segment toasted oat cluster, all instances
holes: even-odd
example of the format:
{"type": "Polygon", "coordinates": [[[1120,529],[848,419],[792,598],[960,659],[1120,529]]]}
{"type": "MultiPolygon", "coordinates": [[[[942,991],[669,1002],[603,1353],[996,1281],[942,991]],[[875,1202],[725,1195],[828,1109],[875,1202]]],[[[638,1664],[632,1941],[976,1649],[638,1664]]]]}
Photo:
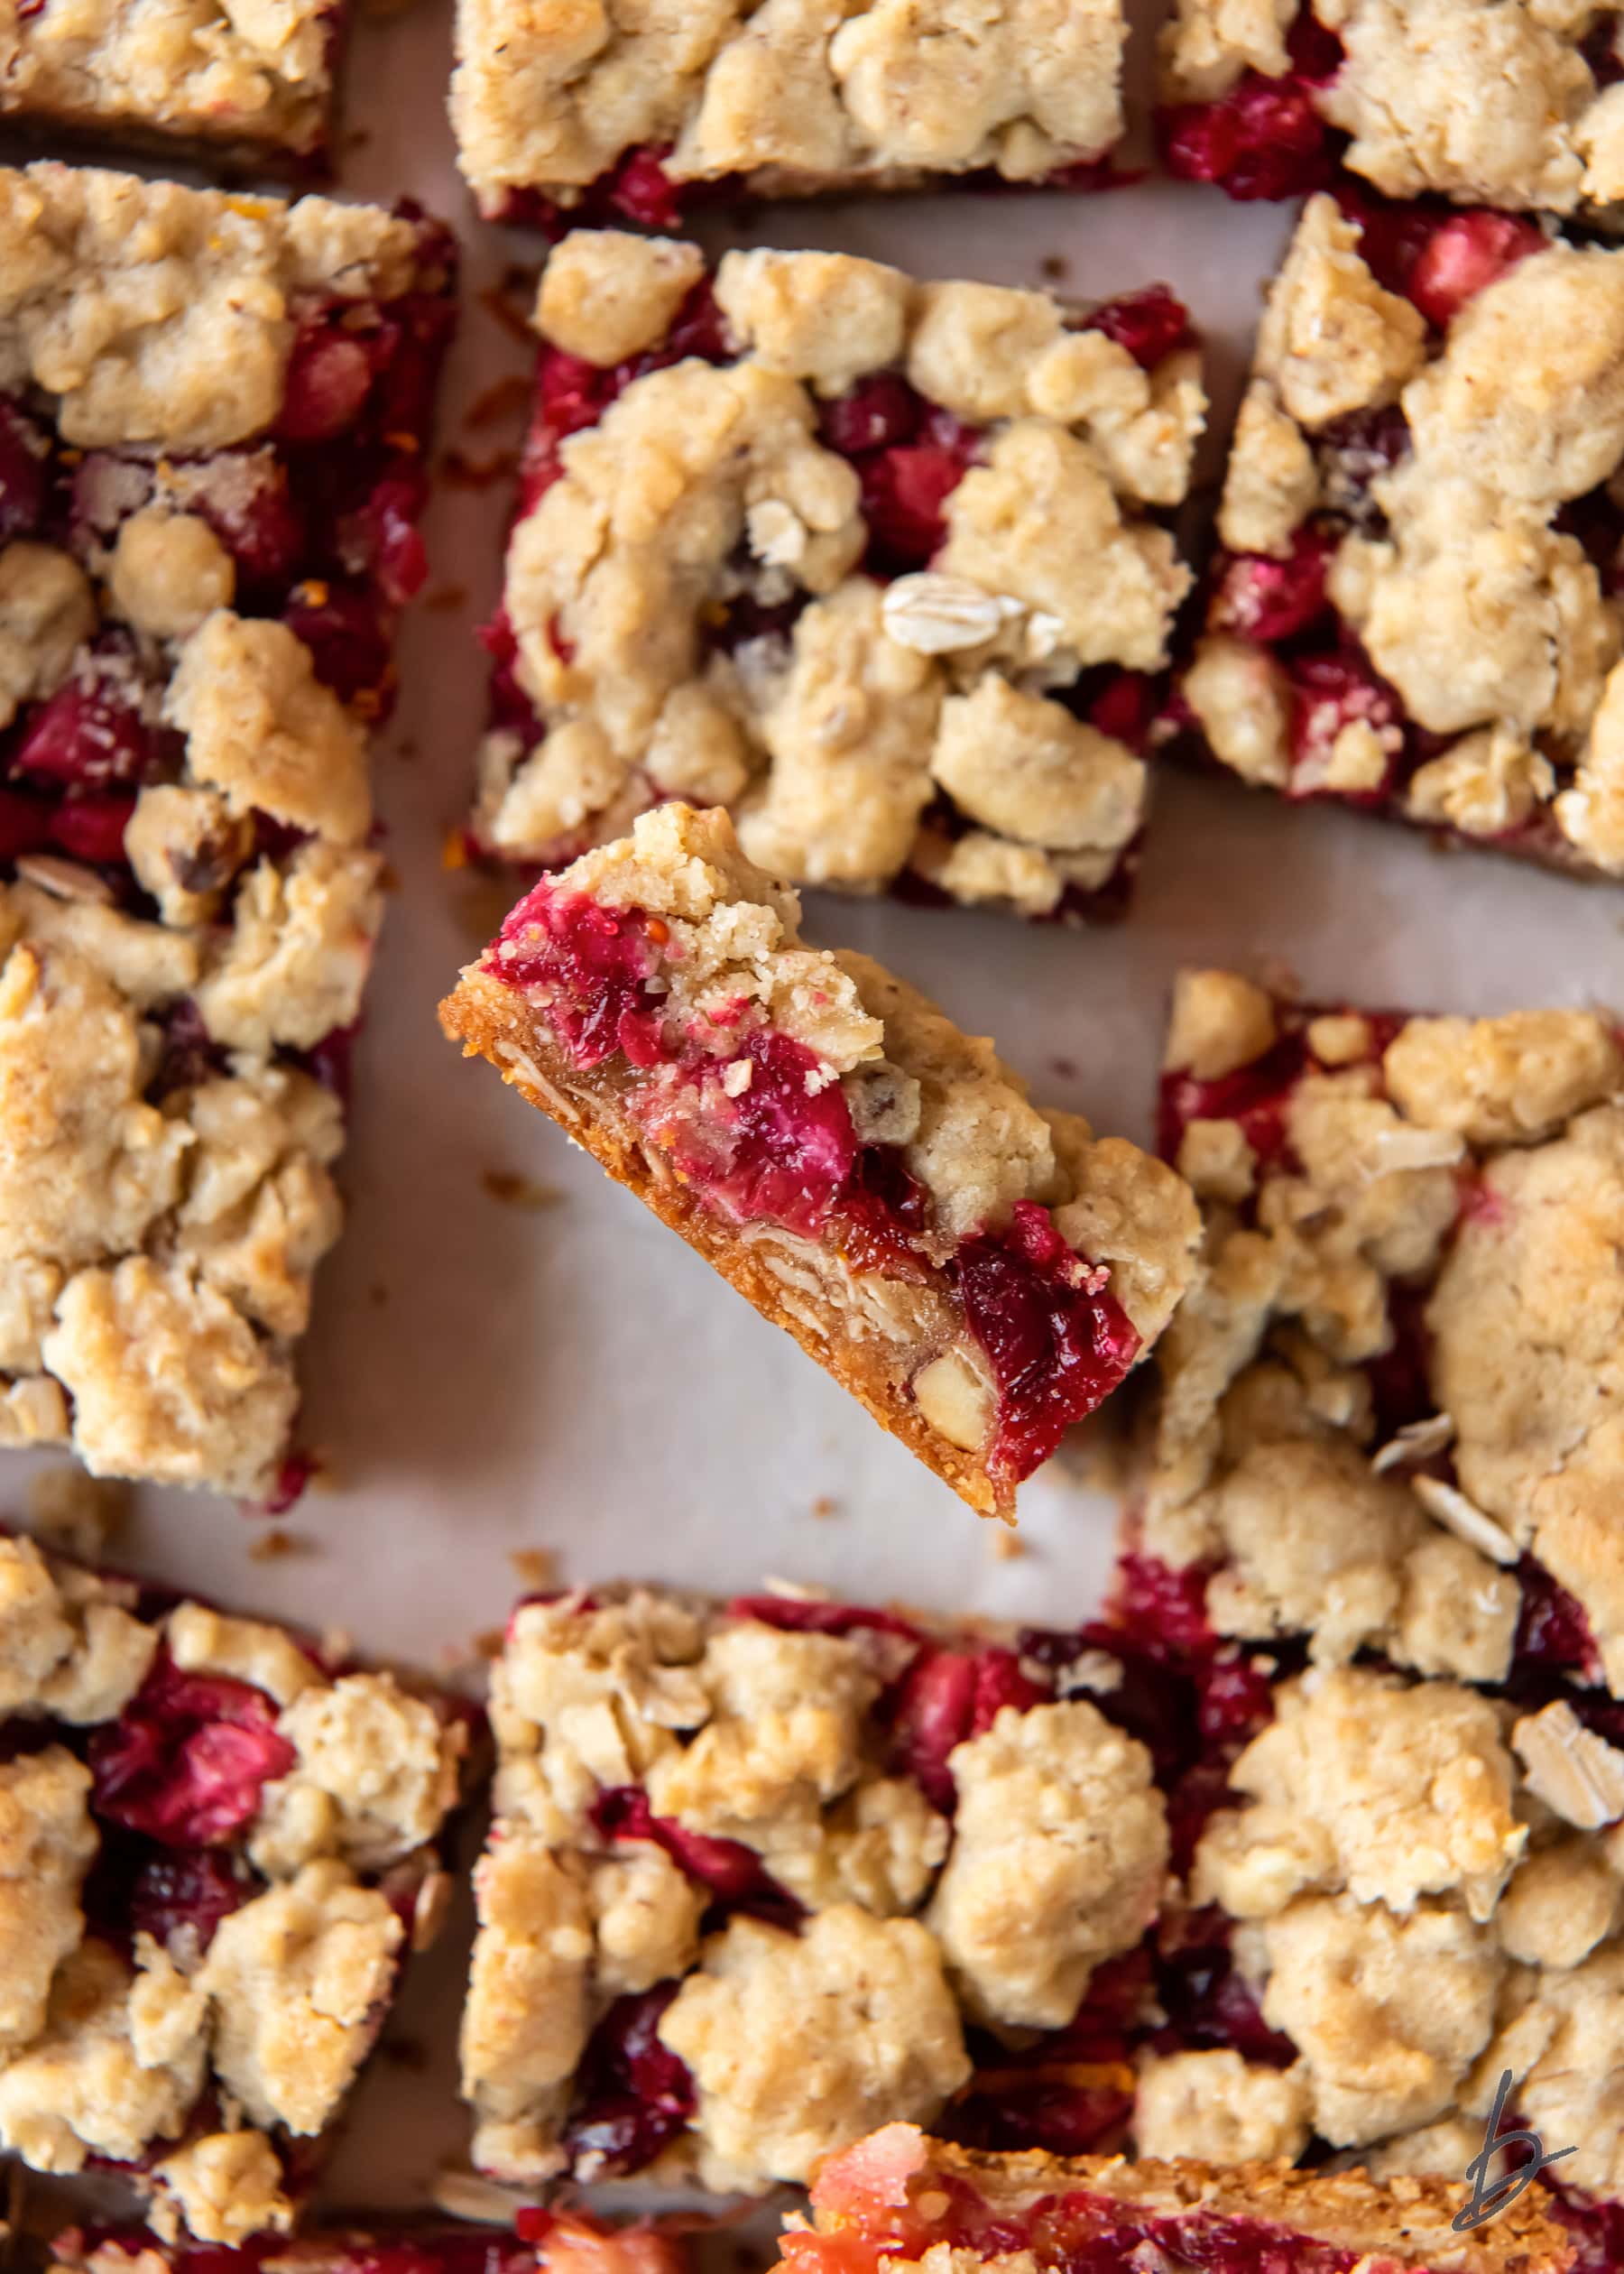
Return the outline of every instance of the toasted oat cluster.
{"type": "Polygon", "coordinates": [[[741,1597],[725,1604],[616,1586],[521,1604],[493,1678],[492,1716],[499,1749],[494,1833],[475,1874],[479,1922],[462,2036],[463,2089],[475,2109],[475,2161],[494,2177],[522,2184],[653,2173],[750,2194],[807,2178],[827,2154],[896,2116],[999,2145],[1092,2139],[1126,2116],[1131,2070],[1099,2068],[1103,2092],[1074,2090],[1090,2040],[1075,2028],[1158,1910],[1169,1844],[1149,1750],[1128,1733],[1140,1700],[1122,1661],[1093,1632],[996,1632],[796,1596],[741,1597]]]}
{"type": "Polygon", "coordinates": [[[1619,593],[1624,570],[1624,253],[1564,240],[1546,226],[1505,213],[1395,207],[1354,192],[1310,199],[1270,293],[1227,471],[1205,624],[1163,729],[1250,783],[1297,798],[1328,797],[1583,874],[1624,875],[1624,690],[1619,593]]]}
{"type": "Polygon", "coordinates": [[[964,2274],[992,2265],[1009,2274],[1149,2274],[1149,2269],[1201,2269],[1207,2274],[1564,2274],[1570,2263],[1568,2240],[1557,2223],[1518,2200],[1490,2228],[1457,2234],[1451,2223],[1468,2190],[1405,2175],[1379,2184],[1360,2171],[1297,2173],[1278,2168],[1217,2168],[1191,2160],[972,2153],[896,2121],[826,2164],[812,2187],[812,2222],[791,2216],[780,2241],[781,2274],[900,2274],[916,2268],[964,2274]]]}
{"type": "Polygon", "coordinates": [[[331,1168],[342,1146],[344,1067],[383,903],[367,771],[367,726],[388,705],[393,619],[426,572],[418,518],[434,378],[451,321],[449,240],[438,226],[310,198],[291,207],[47,164],[0,174],[0,1444],[69,1441],[91,1469],[264,1498],[276,1488],[297,1401],[291,1353],[307,1321],[312,1270],[340,1228],[331,1168]]]}
{"type": "Polygon", "coordinates": [[[435,1845],[457,1795],[468,1721],[449,1701],[407,1688],[391,1674],[346,1669],[306,1638],[46,1556],[25,1539],[2,1537],[0,1555],[0,2145],[41,2172],[118,2167],[149,2195],[159,2228],[223,2244],[289,2231],[300,2183],[376,2037],[406,1951],[432,1938],[448,1885],[435,1845]]]}
{"type": "Polygon", "coordinates": [[[325,168],[334,106],[336,58],[344,0],[6,0],[0,7],[0,115],[36,138],[69,136],[173,152],[177,146],[262,169],[318,171],[325,168]]]}
{"type": "Polygon", "coordinates": [[[797,897],[743,857],[726,812],[669,802],[640,815],[629,837],[590,852],[526,896],[441,1008],[441,1024],[597,1158],[978,1511],[1009,1512],[1017,1486],[1121,1381],[1165,1326],[1186,1283],[1200,1229],[1183,1179],[1124,1140],[1096,1139],[1080,1115],[1037,1108],[987,1040],[966,1036],[922,995],[865,957],[803,945],[797,897]]]}
{"type": "Polygon", "coordinates": [[[1005,0],[973,8],[962,0],[889,0],[816,19],[745,0],[713,0],[697,14],[668,0],[643,6],[597,6],[577,21],[512,0],[459,0],[450,108],[463,170],[486,217],[556,223],[560,214],[674,227],[690,197],[721,185],[734,192],[781,198],[844,190],[906,190],[952,178],[1086,189],[1110,174],[1102,163],[1123,130],[1119,80],[1127,23],[1120,0],[1005,0]]]}
{"type": "Polygon", "coordinates": [[[838,254],[730,252],[710,279],[694,245],[585,230],[567,236],[548,262],[537,306],[540,384],[500,614],[485,636],[497,662],[471,845],[484,855],[550,868],[623,833],[638,812],[666,798],[730,807],[749,857],[797,883],[1075,918],[1121,905],[1147,802],[1144,740],[1174,614],[1192,581],[1164,520],[1185,495],[1206,403],[1186,310],[1161,286],[1084,311],[1044,293],[966,282],[917,284],[897,270],[838,254]]]}
{"type": "Polygon", "coordinates": [[[1439,194],[1454,200],[1565,214],[1611,209],[1624,194],[1624,67],[1617,5],[1554,7],[1524,0],[1277,0],[1248,9],[1223,0],[1181,0],[1161,36],[1163,149],[1173,172],[1221,185],[1235,199],[1281,198],[1324,185],[1340,162],[1391,198],[1439,194]]]}
{"type": "Polygon", "coordinates": [[[1205,1249],[1193,1289],[1160,1345],[1161,1400],[1143,1544],[1164,1563],[1213,1570],[1206,1613],[1220,1632],[1252,1640],[1308,1631],[1315,1662],[1339,1665],[1364,1648],[1420,1673],[1499,1682],[1535,1632],[1546,1664],[1624,1696],[1624,1449],[1617,1413],[1624,1354],[1624,1050],[1612,1023],[1590,1011],[1523,1012],[1479,1021],[1314,1011],[1277,1000],[1237,975],[1186,973],[1176,994],[1163,1092],[1163,1142],[1204,1204],[1205,1249]]]}

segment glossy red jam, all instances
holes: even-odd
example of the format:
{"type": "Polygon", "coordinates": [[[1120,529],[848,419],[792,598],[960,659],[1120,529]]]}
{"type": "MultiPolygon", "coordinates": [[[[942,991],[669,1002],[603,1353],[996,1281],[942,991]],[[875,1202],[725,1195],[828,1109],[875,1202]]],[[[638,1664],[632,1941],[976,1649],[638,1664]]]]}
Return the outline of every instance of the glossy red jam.
{"type": "Polygon", "coordinates": [[[646,2167],[685,2130],[697,2104],[693,2079],[685,2063],[661,2043],[657,2029],[679,1985],[674,1982],[616,2000],[592,2033],[577,2071],[576,2100],[562,2141],[575,2168],[600,2177],[626,2176],[646,2167]]]}
{"type": "Polygon", "coordinates": [[[296,1764],[295,1748],[275,1730],[277,1706],[263,1692],[228,1678],[183,1674],[164,1651],[116,1723],[94,1733],[88,1755],[95,1779],[95,1807],[100,1816],[168,1846],[205,1848],[228,1841],[259,1812],[263,1786],[287,1775],[296,1764]]]}
{"type": "Polygon", "coordinates": [[[724,1911],[745,1910],[788,1925],[803,1916],[802,1905],[771,1877],[754,1851],[740,1842],[696,1833],[675,1820],[655,1816],[646,1792],[639,1786],[602,1789],[590,1810],[592,1825],[601,1837],[613,1841],[646,1841],[660,1845],[688,1877],[706,1888],[724,1911]]]}
{"type": "Polygon", "coordinates": [[[1158,140],[1169,171],[1181,178],[1216,184],[1239,201],[1283,199],[1324,187],[1333,179],[1337,156],[1346,139],[1327,127],[1317,109],[1315,91],[1334,77],[1342,60],[1341,43],[1304,8],[1288,33],[1289,69],[1275,79],[1248,68],[1231,91],[1214,102],[1170,106],[1158,116],[1158,140]]]}

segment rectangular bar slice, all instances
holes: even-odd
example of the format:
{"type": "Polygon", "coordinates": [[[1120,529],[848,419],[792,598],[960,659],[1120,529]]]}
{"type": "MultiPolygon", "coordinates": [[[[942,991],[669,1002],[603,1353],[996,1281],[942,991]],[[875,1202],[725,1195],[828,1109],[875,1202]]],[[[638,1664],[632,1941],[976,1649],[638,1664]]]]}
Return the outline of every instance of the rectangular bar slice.
{"type": "Polygon", "coordinates": [[[317,2227],[292,2240],[263,2233],[229,2249],[215,2243],[203,2249],[166,2242],[144,2230],[73,2229],[56,2236],[51,2246],[51,2274],[259,2274],[270,2263],[277,2274],[683,2274],[689,2261],[682,2242],[651,2223],[612,2226],[577,2208],[555,2212],[526,2207],[517,2214],[518,2232],[503,2232],[485,2223],[444,2224],[415,2219],[384,2221],[367,2226],[317,2227]]]}
{"type": "Polygon", "coordinates": [[[912,2124],[890,2124],[826,2165],[812,2188],[812,2224],[791,2218],[780,2241],[782,2274],[872,2274],[950,2263],[963,2274],[973,2266],[1029,2266],[1047,2274],[1147,2274],[1147,2269],[1202,2269],[1204,2274],[1565,2274],[1572,2262],[1566,2236],[1523,2197],[1488,2227],[1456,2234],[1451,2219],[1467,2203],[1467,2187],[1412,2180],[1378,2186],[1361,2171],[1298,2173],[1280,2169],[1100,2158],[976,2154],[925,2136],[912,2124]]]}
{"type": "Polygon", "coordinates": [[[1601,217],[1624,196],[1624,67],[1616,6],[1557,14],[1521,1],[1489,8],[1477,0],[1289,0],[1266,13],[1241,14],[1215,0],[1181,0],[1162,35],[1159,138],[1170,171],[1191,180],[1219,182],[1233,199],[1284,198],[1325,186],[1340,163],[1396,199],[1436,195],[1472,204],[1601,217]]]}
{"type": "Polygon", "coordinates": [[[744,860],[725,812],[668,803],[639,817],[629,837],[590,853],[529,893],[440,1008],[442,1026],[587,1149],[976,1510],[1008,1513],[1018,1485],[1120,1382],[1163,1328],[1182,1290],[1198,1226],[1184,1182],[1122,1139],[1095,1139],[1080,1115],[1038,1110],[987,1040],[965,1036],[921,995],[865,957],[803,946],[797,896],[744,860]]]}
{"type": "Polygon", "coordinates": [[[492,1718],[499,1751],[492,1838],[475,1874],[479,1921],[462,2035],[463,2090],[475,2109],[475,2164],[513,2186],[651,2175],[752,2194],[807,2178],[825,2157],[892,2117],[932,2124],[978,2145],[1084,2149],[1121,2140],[1134,2086],[1127,2026],[1147,1984],[1141,1938],[1160,1901],[1169,1844],[1163,1801],[1151,1781],[1164,1675],[1130,1640],[1099,1629],[1020,1632],[782,1595],[718,1601],[615,1586],[521,1604],[493,1674],[492,1718]]]}
{"type": "Polygon", "coordinates": [[[340,1228],[331,1167],[342,1146],[345,1060],[383,904],[368,780],[367,728],[389,706],[393,621],[426,571],[418,530],[434,381],[452,320],[452,242],[437,223],[309,198],[290,207],[49,164],[0,172],[0,1443],[69,1440],[91,1469],[263,1498],[277,1489],[297,1402],[291,1350],[307,1320],[312,1270],[340,1228]]]}
{"type": "Polygon", "coordinates": [[[319,2149],[382,2027],[406,1951],[433,1939],[448,1890],[437,1844],[457,1795],[471,1715],[460,1703],[335,1660],[312,1639],[43,1554],[25,1539],[0,1536],[0,2146],[42,2172],[113,2168],[147,2195],[162,2231],[231,2244],[260,2232],[286,2235],[319,2149]]]}
{"type": "Polygon", "coordinates": [[[1624,411],[1616,377],[1624,346],[1624,252],[1573,242],[1518,216],[1396,206],[1352,191],[1311,199],[1270,292],[1228,467],[1203,634],[1183,672],[1167,735],[1249,782],[1296,798],[1324,797],[1586,874],[1624,875],[1624,689],[1618,595],[1624,572],[1624,411]]]}
{"type": "Polygon", "coordinates": [[[1180,980],[1167,1045],[1162,1140],[1204,1203],[1206,1245],[1193,1289],[1160,1347],[1161,1407],[1143,1531],[1150,1553],[1184,1568],[1223,1565],[1206,1595],[1219,1630],[1251,1639],[1315,1628],[1324,1657],[1374,1648],[1398,1663],[1473,1680],[1504,1680],[1513,1650],[1535,1651],[1553,1674],[1624,1689],[1624,1454],[1615,1417],[1624,1285],[1624,1050],[1609,1019],[1585,1011],[1523,1012],[1477,1021],[1319,1009],[1278,1000],[1235,975],[1197,971],[1180,980]],[[1366,1582],[1366,1568],[1401,1571],[1398,1585],[1366,1582]]]}
{"type": "Polygon", "coordinates": [[[1164,286],[1084,310],[1045,293],[965,282],[916,284],[897,270],[837,254],[730,252],[710,279],[694,245],[583,230],[556,248],[540,283],[539,393],[499,615],[485,636],[497,662],[471,846],[477,854],[550,868],[623,831],[635,813],[668,796],[731,807],[749,856],[796,883],[1071,919],[1121,911],[1136,858],[1149,784],[1142,753],[1175,614],[1191,582],[1167,522],[1186,493],[1206,405],[1188,313],[1164,286]]]}
{"type": "Polygon", "coordinates": [[[701,200],[914,189],[955,181],[1085,189],[1111,177],[1104,162],[1123,130],[1119,79],[1127,24],[1121,0],[1014,0],[996,17],[886,1],[863,12],[809,20],[726,0],[687,18],[607,7],[583,23],[511,0],[458,0],[451,111],[462,169],[486,217],[555,224],[561,213],[670,228],[701,200]]]}
{"type": "Polygon", "coordinates": [[[158,7],[140,0],[9,0],[0,17],[0,119],[33,143],[91,142],[260,171],[318,176],[328,172],[346,0],[289,0],[272,10],[226,5],[225,0],[192,0],[186,7],[158,7]]]}

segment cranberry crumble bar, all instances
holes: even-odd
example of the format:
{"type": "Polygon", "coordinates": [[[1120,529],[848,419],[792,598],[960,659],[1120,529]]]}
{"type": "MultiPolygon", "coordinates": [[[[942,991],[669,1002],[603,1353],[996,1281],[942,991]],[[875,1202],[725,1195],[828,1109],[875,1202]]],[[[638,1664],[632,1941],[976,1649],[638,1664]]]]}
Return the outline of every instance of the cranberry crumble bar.
{"type": "Polygon", "coordinates": [[[331,1167],[342,1146],[344,1067],[382,907],[381,855],[373,847],[366,729],[389,702],[392,622],[426,572],[418,519],[433,382],[452,318],[450,240],[437,224],[310,198],[291,206],[45,164],[0,174],[0,1444],[69,1441],[91,1470],[265,1497],[277,1483],[297,1399],[291,1353],[306,1323],[313,1269],[340,1228],[331,1167]]]}
{"type": "Polygon", "coordinates": [[[1161,38],[1163,107],[1158,118],[1164,153],[1174,173],[1222,185],[1233,199],[1282,198],[1324,185],[1341,162],[1391,198],[1438,194],[1458,200],[1561,213],[1612,208],[1624,196],[1624,67],[1617,5],[1552,8],[1524,0],[1278,0],[1250,9],[1219,0],[1180,0],[1161,38]]]}
{"type": "Polygon", "coordinates": [[[1126,2118],[1134,2078],[1118,2044],[1102,2065],[1092,2040],[1121,1954],[1133,1952],[1159,1904],[1169,1843],[1150,1752],[1130,1730],[1145,1702],[1121,1659],[1082,1632],[1002,1632],[818,1600],[768,1595],[721,1603],[616,1586],[521,1604],[493,1677],[492,1718],[499,1751],[494,1834],[475,1875],[479,1920],[462,2041],[464,2090],[476,2110],[475,2164],[508,2183],[617,2177],[644,2169],[744,2193],[807,2179],[824,2157],[892,2117],[931,2122],[981,2144],[1068,2146],[1126,2118]]]}
{"type": "Polygon", "coordinates": [[[743,859],[726,813],[667,803],[640,816],[629,838],[595,850],[531,890],[440,1009],[444,1029],[553,1118],[977,1510],[1009,1513],[1017,1487],[1120,1382],[1164,1327],[1186,1284],[1200,1228],[1184,1180],[1122,1139],[1095,1139],[1080,1115],[1038,1110],[986,1040],[966,1036],[922,995],[865,957],[802,945],[797,896],[743,859]]]}
{"type": "Polygon", "coordinates": [[[1195,2162],[970,2152],[894,2122],[826,2164],[812,2187],[812,2222],[791,2218],[781,2239],[779,2274],[909,2274],[915,2269],[997,2268],[1008,2274],[1564,2274],[1571,2263],[1567,2237],[1522,2197],[1487,2229],[1456,2235],[1450,2222],[1466,2201],[1466,2188],[1408,2176],[1379,2185],[1362,2172],[1303,2173],[1275,2167],[1216,2168],[1195,2162]]]}
{"type": "Polygon", "coordinates": [[[992,183],[1088,188],[1110,176],[1103,162],[1123,129],[1119,82],[1126,25],[1121,0],[1005,0],[976,10],[957,0],[886,0],[813,19],[750,0],[711,0],[697,15],[667,0],[653,7],[595,4],[577,20],[521,0],[458,0],[451,112],[463,171],[486,217],[556,224],[561,214],[674,227],[689,200],[705,195],[799,196],[838,190],[896,190],[971,178],[992,183]]]}
{"type": "Polygon", "coordinates": [[[295,1633],[45,1555],[26,1539],[1,1537],[0,1551],[0,2145],[41,2172],[115,2167],[149,2195],[159,2228],[226,2244],[289,2229],[300,2184],[378,2033],[405,1951],[433,1938],[449,1887],[435,1846],[457,1793],[469,1715],[448,1699],[414,1692],[388,1672],[350,1670],[295,1633]]]}
{"type": "Polygon", "coordinates": [[[1624,579],[1624,252],[1564,241],[1532,220],[1503,214],[1385,205],[1360,191],[1310,199],[1269,300],[1229,463],[1204,627],[1162,730],[1249,782],[1297,798],[1326,797],[1585,874],[1624,876],[1624,688],[1619,593],[1624,579]]]}
{"type": "Polygon", "coordinates": [[[70,2230],[54,2238],[49,2274],[261,2274],[269,2266],[272,2274],[683,2274],[687,2260],[679,2242],[651,2224],[610,2225],[578,2209],[554,2212],[527,2206],[517,2213],[512,2234],[475,2222],[456,2226],[398,2220],[368,2228],[315,2228],[291,2240],[267,2232],[236,2244],[198,2247],[164,2242],[143,2230],[70,2230]]]}
{"type": "Polygon", "coordinates": [[[893,268],[837,254],[734,251],[711,276],[688,244],[581,230],[552,253],[539,293],[540,387],[500,613],[486,634],[496,665],[471,845],[478,854],[551,867],[623,832],[636,813],[666,797],[731,807],[749,857],[792,882],[1074,918],[1121,906],[1147,800],[1143,747],[1174,615],[1191,582],[1165,520],[1185,496],[1206,404],[1187,311],[1161,286],[1085,310],[1044,293],[961,282],[918,284],[893,268]]]}
{"type": "Polygon", "coordinates": [[[0,0],[0,118],[36,140],[69,137],[182,154],[277,172],[325,172],[335,104],[335,73],[345,0],[287,0],[247,5],[239,0],[0,0]]]}

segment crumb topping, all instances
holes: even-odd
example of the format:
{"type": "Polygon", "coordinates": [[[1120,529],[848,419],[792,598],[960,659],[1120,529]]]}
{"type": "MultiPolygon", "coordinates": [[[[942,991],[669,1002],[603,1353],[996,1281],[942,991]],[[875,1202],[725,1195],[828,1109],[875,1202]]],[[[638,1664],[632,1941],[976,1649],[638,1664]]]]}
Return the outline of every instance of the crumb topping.
{"type": "Polygon", "coordinates": [[[1248,2062],[1231,2048],[1148,2056],[1140,2064],[1133,2114],[1134,2140],[1140,2156],[1193,2158],[1223,2165],[1296,2159],[1309,2140],[1309,2086],[1300,2066],[1282,2070],[1248,2062]]]}
{"type": "Polygon", "coordinates": [[[497,212],[519,191],[538,190],[567,208],[631,151],[656,148],[674,180],[706,180],[742,173],[764,189],[870,181],[882,186],[936,174],[990,171],[1022,182],[1103,154],[1122,131],[1118,83],[1125,24],[1110,0],[1059,10],[1051,0],[1001,0],[995,9],[972,12],[959,0],[935,0],[927,15],[888,0],[844,19],[817,20],[779,5],[749,10],[741,0],[716,0],[698,17],[670,9],[603,14],[572,32],[502,0],[463,0],[451,106],[463,169],[487,212],[497,212]]]}

